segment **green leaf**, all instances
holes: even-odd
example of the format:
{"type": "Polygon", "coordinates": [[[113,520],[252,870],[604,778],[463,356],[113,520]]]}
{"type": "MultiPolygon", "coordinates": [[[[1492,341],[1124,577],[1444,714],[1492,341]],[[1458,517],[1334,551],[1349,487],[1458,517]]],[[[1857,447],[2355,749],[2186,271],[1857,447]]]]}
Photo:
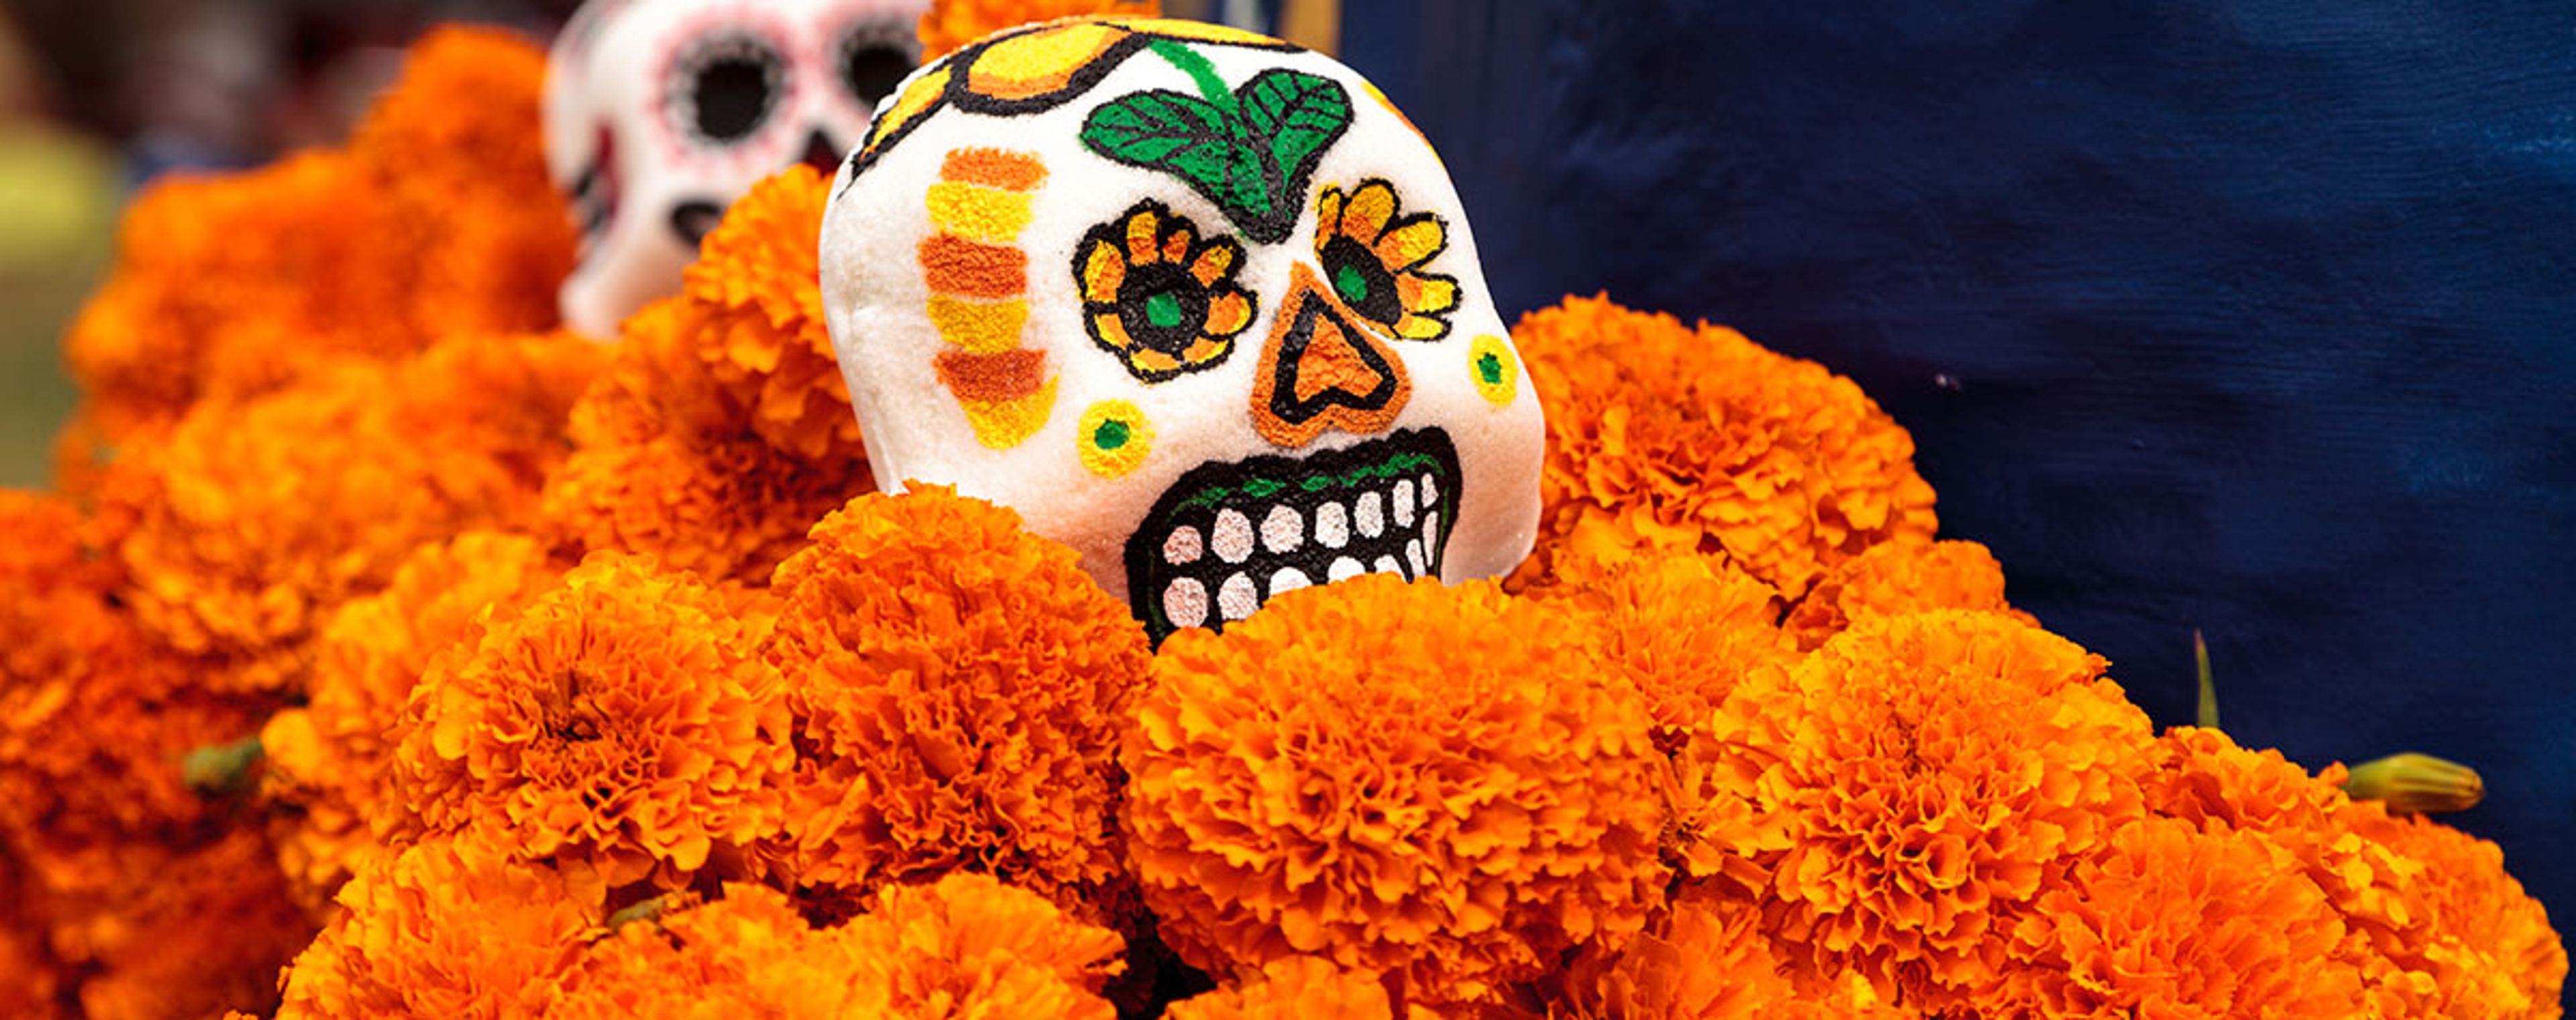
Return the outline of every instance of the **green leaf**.
{"type": "Polygon", "coordinates": [[[1274,211],[1273,195],[1264,177],[1259,153],[1236,138],[1238,124],[1214,104],[1177,92],[1159,90],[1129,95],[1095,108],[1086,119],[1079,138],[1090,149],[1117,162],[1169,172],[1185,180],[1208,199],[1227,209],[1230,216],[1267,216],[1274,211]]]}
{"type": "Polygon", "coordinates": [[[1352,117],[1348,93],[1338,84],[1322,77],[1284,69],[1274,69],[1257,74],[1237,92],[1251,136],[1267,140],[1268,155],[1276,172],[1274,179],[1300,193],[1322,152],[1348,129],[1352,117]]]}

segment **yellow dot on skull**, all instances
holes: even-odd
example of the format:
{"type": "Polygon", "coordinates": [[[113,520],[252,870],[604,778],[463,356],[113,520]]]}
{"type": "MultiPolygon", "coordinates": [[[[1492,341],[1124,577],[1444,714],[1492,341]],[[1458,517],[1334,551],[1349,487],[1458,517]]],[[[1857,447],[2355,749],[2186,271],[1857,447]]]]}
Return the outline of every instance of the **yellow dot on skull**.
{"type": "Polygon", "coordinates": [[[1154,437],[1153,427],[1149,419],[1130,401],[1110,398],[1091,405],[1082,415],[1076,430],[1077,451],[1085,467],[1099,477],[1113,479],[1128,475],[1149,455],[1154,437]]]}

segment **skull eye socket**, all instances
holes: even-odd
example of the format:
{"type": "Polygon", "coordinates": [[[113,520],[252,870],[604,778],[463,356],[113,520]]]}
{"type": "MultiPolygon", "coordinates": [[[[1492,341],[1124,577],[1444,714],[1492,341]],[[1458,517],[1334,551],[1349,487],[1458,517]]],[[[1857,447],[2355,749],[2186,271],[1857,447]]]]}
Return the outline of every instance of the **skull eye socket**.
{"type": "Polygon", "coordinates": [[[835,66],[843,86],[861,106],[872,108],[879,99],[892,92],[917,64],[918,39],[909,24],[886,21],[859,24],[842,36],[837,48],[835,66]]]}
{"type": "Polygon", "coordinates": [[[1317,196],[1316,252],[1326,283],[1355,312],[1401,339],[1436,340],[1449,332],[1449,316],[1460,301],[1455,278],[1426,271],[1429,263],[1447,248],[1445,221],[1426,211],[1405,216],[1391,184],[1383,179],[1368,179],[1352,192],[1328,185],[1317,196]]]}
{"type": "Polygon", "coordinates": [[[771,118],[786,88],[786,61],[776,49],[753,37],[729,34],[700,41],[675,63],[668,104],[673,121],[682,135],[705,144],[720,146],[734,144],[752,136],[771,118]]]}
{"type": "Polygon", "coordinates": [[[1076,247],[1073,271],[1083,299],[1086,330],[1100,347],[1119,357],[1123,366],[1140,381],[1154,383],[1217,365],[1234,349],[1234,338],[1254,319],[1255,299],[1235,282],[1244,255],[1239,244],[1228,238],[1202,238],[1195,224],[1148,199],[1112,221],[1093,227],[1076,247]]]}

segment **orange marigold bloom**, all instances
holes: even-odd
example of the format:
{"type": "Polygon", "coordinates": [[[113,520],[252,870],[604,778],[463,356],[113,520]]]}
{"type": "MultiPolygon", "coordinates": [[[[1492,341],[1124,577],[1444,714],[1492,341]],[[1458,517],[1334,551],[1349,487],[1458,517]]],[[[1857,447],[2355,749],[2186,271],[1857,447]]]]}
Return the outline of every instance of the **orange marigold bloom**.
{"type": "Polygon", "coordinates": [[[82,415],[107,439],[120,444],[170,427],[201,397],[234,402],[285,385],[311,369],[349,356],[396,357],[453,334],[544,329],[555,321],[554,289],[571,265],[573,232],[543,167],[539,102],[544,54],[531,43],[488,29],[444,29],[416,44],[401,80],[369,117],[348,151],[307,154],[246,174],[205,178],[175,177],[148,190],[124,216],[117,263],[70,333],[66,354],[89,399],[82,415]]]}
{"type": "Polygon", "coordinates": [[[1794,634],[1801,649],[1812,650],[1856,620],[1869,616],[1945,609],[2000,611],[2036,626],[2039,621],[2011,607],[2004,597],[2005,580],[2001,566],[1983,544],[1967,541],[1947,540],[1935,542],[1903,540],[1882,543],[1831,568],[1787,616],[1783,626],[1794,634]]]}
{"type": "Polygon", "coordinates": [[[478,530],[422,547],[401,563],[384,592],[347,603],[330,618],[316,642],[307,704],[271,716],[260,735],[267,762],[263,789],[278,814],[280,862],[308,906],[319,908],[363,857],[380,851],[367,823],[371,815],[391,813],[380,807],[395,750],[384,734],[435,657],[455,646],[473,621],[556,584],[562,573],[533,538],[478,530]]]}
{"type": "Polygon", "coordinates": [[[783,893],[761,886],[728,884],[722,898],[625,925],[588,949],[579,962],[560,978],[564,996],[549,1006],[549,1018],[631,1018],[830,1017],[857,1016],[861,963],[830,934],[813,930],[783,893]]]}
{"type": "Polygon", "coordinates": [[[684,309],[692,320],[688,331],[700,336],[696,354],[739,412],[745,428],[771,445],[811,463],[864,457],[857,424],[821,307],[817,244],[832,179],[802,164],[760,181],[728,208],[719,226],[704,239],[700,259],[684,270],[684,309]]]}
{"type": "Polygon", "coordinates": [[[601,553],[566,575],[562,588],[532,600],[518,615],[480,627],[470,649],[436,659],[389,736],[397,742],[394,782],[412,827],[436,833],[476,829],[517,860],[553,859],[576,890],[596,903],[604,890],[648,879],[665,888],[680,886],[721,848],[744,848],[780,824],[779,784],[794,764],[777,674],[754,655],[759,632],[735,618],[728,597],[685,575],[663,572],[648,559],[601,553]]]}
{"type": "Polygon", "coordinates": [[[1393,1020],[1395,1008],[1384,984],[1376,973],[1344,969],[1316,956],[1286,956],[1268,962],[1238,984],[1176,1002],[1163,1014],[1166,1020],[1303,1020],[1316,1017],[1331,1017],[1346,1020],[1393,1020]]]}
{"type": "Polygon", "coordinates": [[[922,43],[922,61],[925,65],[987,35],[1023,24],[1085,15],[1156,17],[1161,15],[1161,0],[934,0],[919,22],[918,33],[922,43]]]}
{"type": "Polygon", "coordinates": [[[233,1008],[264,1013],[276,1005],[278,969],[314,937],[314,925],[295,905],[273,863],[272,848],[256,829],[238,829],[186,850],[133,842],[122,849],[121,875],[98,893],[57,900],[51,936],[56,954],[81,977],[77,993],[84,1016],[144,1020],[178,1016],[205,1016],[233,1008]]]}
{"type": "Polygon", "coordinates": [[[396,853],[369,858],[337,895],[344,910],[294,961],[285,978],[280,1018],[534,1016],[555,999],[553,982],[601,932],[594,912],[552,869],[514,861],[468,840],[436,836],[396,853]]]}
{"type": "Polygon", "coordinates": [[[1125,815],[1132,866],[1167,940],[1185,961],[1218,973],[1302,953],[1348,969],[1388,973],[1407,1003],[1435,1007],[1486,1000],[1504,984],[1536,977],[1569,949],[1595,939],[1616,942],[1642,929],[1669,877],[1656,852],[1664,812],[1648,712],[1638,693],[1591,662],[1574,619],[1479,583],[1451,587],[1375,576],[1285,595],[1219,635],[1186,630],[1163,645],[1121,753],[1131,778],[1125,815]]]}
{"type": "Polygon", "coordinates": [[[1983,1003],[1990,1015],[2333,1018],[2365,1016],[2360,971],[2335,953],[2346,931],[2320,889],[2301,872],[2291,854],[2262,834],[2243,830],[2204,830],[2179,819],[2143,818],[2115,830],[2098,856],[2085,861],[2010,929],[2016,961],[2003,997],[1983,1003]]]}
{"type": "Polygon", "coordinates": [[[1758,670],[1784,670],[1798,661],[1797,649],[1778,625],[1782,607],[1776,591],[1720,556],[1681,555],[1626,557],[1608,563],[1580,565],[1577,581],[1538,591],[1585,615],[1587,625],[1578,631],[1593,638],[1601,662],[1645,693],[1658,745],[1670,753],[1697,731],[1743,676],[1758,670]]]}
{"type": "Polygon", "coordinates": [[[101,485],[101,514],[128,518],[112,552],[131,579],[120,595],[155,636],[182,652],[250,660],[282,659],[274,668],[219,683],[267,689],[290,684],[300,647],[329,608],[384,585],[396,565],[422,543],[478,526],[509,523],[533,512],[543,472],[563,455],[565,414],[602,358],[596,346],[564,336],[514,338],[458,337],[403,362],[347,362],[297,385],[240,405],[202,404],[165,437],[125,448],[101,485]]]}
{"type": "Polygon", "coordinates": [[[780,566],[773,587],[784,604],[766,657],[788,679],[798,761],[787,830],[772,851],[787,873],[803,885],[858,886],[963,867],[1004,876],[1072,904],[1119,875],[1112,809],[1120,787],[1115,755],[1124,707],[1142,680],[1150,654],[1142,631],[1125,606],[1090,581],[1072,550],[1024,532],[1018,514],[932,486],[898,496],[864,495],[813,527],[813,546],[780,566]]]}
{"type": "Polygon", "coordinates": [[[1769,1020],[1773,1018],[1858,1018],[1913,1017],[1921,1014],[1880,1003],[1867,982],[1817,982],[1802,988],[1760,927],[1761,911],[1755,904],[1725,899],[1696,884],[1682,893],[1655,929],[1615,951],[1591,946],[1572,963],[1562,980],[1566,988],[1563,1000],[1552,1004],[1548,1015],[1569,1020],[1769,1020]]]}
{"type": "Polygon", "coordinates": [[[2570,959],[2544,908],[2505,870],[2500,847],[2419,815],[2393,816],[2376,802],[2352,802],[2341,813],[2350,833],[2389,855],[2377,857],[2379,883],[2393,887],[2394,896],[2376,903],[2377,910],[2345,913],[2384,961],[2365,961],[2373,981],[2372,998],[2384,1015],[2432,1016],[2557,1017],[2570,959]]]}
{"type": "Polygon", "coordinates": [[[1678,760],[1685,781],[1677,805],[1687,869],[1738,887],[1762,903],[1766,927],[1811,969],[1830,972],[1834,960],[1856,967],[1886,992],[1902,985],[1908,999],[1930,1005],[1992,981],[1999,933],[2027,909],[2049,880],[2101,845],[2113,828],[2144,813],[2137,777],[2149,764],[2150,724],[2102,674],[2106,662],[2063,639],[1999,614],[1943,611],[1866,619],[1813,653],[1782,680],[1739,685],[1678,760]]]}
{"type": "Polygon", "coordinates": [[[1117,1013],[1100,989],[1122,971],[1123,940],[1115,932],[1076,919],[1042,896],[978,873],[954,872],[930,884],[889,886],[879,893],[873,910],[834,931],[837,939],[862,966],[857,988],[861,1016],[921,1016],[1062,1017],[1071,1020],[1109,1020],[1117,1013]]]}
{"type": "Polygon", "coordinates": [[[1575,552],[1602,555],[1637,549],[1723,552],[1790,599],[1800,598],[1826,569],[1879,543],[1900,538],[1929,539],[1937,529],[1932,488],[1914,471],[1912,438],[1851,382],[1816,364],[1775,354],[1720,326],[1686,327],[1670,316],[1629,311],[1603,298],[1569,298],[1562,305],[1529,314],[1512,330],[1549,414],[1538,555],[1515,582],[1543,580],[1553,557],[1575,552]]]}

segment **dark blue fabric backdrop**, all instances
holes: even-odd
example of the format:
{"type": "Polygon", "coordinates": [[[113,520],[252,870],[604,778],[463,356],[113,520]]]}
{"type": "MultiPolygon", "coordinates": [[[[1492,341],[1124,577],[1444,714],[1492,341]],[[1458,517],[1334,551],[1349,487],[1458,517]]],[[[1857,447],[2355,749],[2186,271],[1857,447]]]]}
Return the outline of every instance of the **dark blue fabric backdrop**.
{"type": "Polygon", "coordinates": [[[2506,847],[2509,866],[2568,929],[2576,909],[2576,703],[2563,650],[2576,634],[2576,342],[2576,10],[2563,1],[2439,5],[2398,0],[2267,3],[1900,0],[1865,4],[1356,0],[1345,6],[1345,56],[1418,121],[1455,173],[1505,315],[1603,288],[1622,303],[1717,321],[1854,377],[1913,433],[1948,535],[1986,542],[2005,564],[2014,601],[2115,663],[2114,673],[2161,724],[2191,719],[2191,629],[2208,633],[2228,730],[2313,766],[2412,748],[2469,762],[2489,780],[2489,803],[2455,822],[2506,847]]]}

